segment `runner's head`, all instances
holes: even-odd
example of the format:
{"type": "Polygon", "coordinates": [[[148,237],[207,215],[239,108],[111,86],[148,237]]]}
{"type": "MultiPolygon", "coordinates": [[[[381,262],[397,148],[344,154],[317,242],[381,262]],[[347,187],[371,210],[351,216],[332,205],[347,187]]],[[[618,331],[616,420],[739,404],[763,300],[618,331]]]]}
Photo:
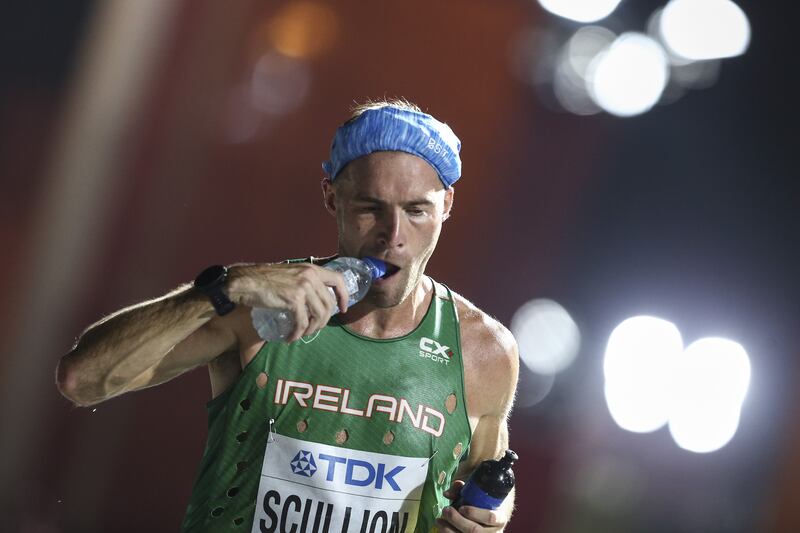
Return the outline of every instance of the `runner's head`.
{"type": "Polygon", "coordinates": [[[419,107],[404,100],[369,102],[354,108],[350,119],[338,128],[331,144],[330,158],[323,163],[323,168],[330,180],[335,181],[351,162],[375,152],[386,151],[402,151],[423,159],[435,170],[445,188],[450,188],[461,176],[461,161],[459,155],[461,143],[448,125],[421,111],[419,107]]]}
{"type": "Polygon", "coordinates": [[[438,241],[443,221],[449,216],[454,196],[453,183],[460,177],[461,165],[459,156],[460,142],[449,127],[405,101],[372,103],[356,108],[352,117],[338,129],[332,145],[331,158],[322,165],[328,175],[322,182],[326,208],[336,216],[339,236],[339,254],[359,257],[369,255],[385,259],[390,265],[391,275],[375,283],[367,299],[379,307],[391,307],[403,301],[418,284],[438,241]]]}

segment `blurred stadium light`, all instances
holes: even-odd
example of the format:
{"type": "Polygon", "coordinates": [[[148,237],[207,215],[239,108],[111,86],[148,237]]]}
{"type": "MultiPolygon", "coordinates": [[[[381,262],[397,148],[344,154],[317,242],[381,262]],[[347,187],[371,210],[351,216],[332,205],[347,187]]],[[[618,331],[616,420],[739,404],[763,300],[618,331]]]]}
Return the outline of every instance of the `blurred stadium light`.
{"type": "Polygon", "coordinates": [[[339,38],[340,24],[335,11],[330,7],[319,2],[297,1],[288,4],[255,28],[249,40],[249,55],[252,65],[244,80],[230,89],[222,122],[222,130],[226,140],[235,144],[253,140],[259,134],[274,127],[275,119],[298,110],[310,93],[312,82],[312,68],[311,61],[330,51],[339,38]]]}
{"type": "Polygon", "coordinates": [[[298,108],[305,98],[309,91],[311,83],[311,70],[306,62],[289,57],[275,51],[270,51],[261,56],[254,67],[251,82],[251,94],[253,107],[266,114],[273,115],[281,115],[286,114],[298,108]]]}
{"type": "Polygon", "coordinates": [[[528,302],[519,308],[512,318],[511,329],[519,344],[520,358],[530,370],[542,374],[556,374],[567,368],[577,356],[580,345],[580,333],[576,324],[568,312],[557,302],[547,299],[536,299],[528,302]]]}
{"type": "Polygon", "coordinates": [[[748,355],[742,346],[730,340],[719,338],[704,338],[692,343],[676,361],[675,384],[676,388],[671,404],[669,428],[674,440],[681,448],[698,453],[715,451],[729,442],[737,430],[741,408],[749,387],[751,368],[748,355]]]}
{"type": "MultiPolygon", "coordinates": [[[[541,93],[545,104],[578,115],[592,115],[602,111],[621,117],[632,117],[646,112],[658,104],[669,104],[675,102],[690,89],[705,89],[717,83],[721,66],[720,59],[740,55],[746,51],[750,38],[750,25],[744,12],[731,0],[673,0],[655,10],[642,23],[644,33],[633,31],[625,32],[613,41],[614,32],[608,27],[597,25],[579,27],[576,31],[569,26],[550,23],[547,28],[531,31],[537,35],[518,40],[515,61],[520,62],[526,58],[534,67],[513,66],[523,80],[532,82],[541,93]],[[531,81],[528,73],[534,73],[531,81]]],[[[582,23],[597,21],[613,12],[619,2],[591,2],[560,0],[540,0],[540,4],[547,10],[560,16],[582,23]]],[[[621,16],[605,25],[616,29],[623,25],[621,16]]]]}
{"type": "Polygon", "coordinates": [[[680,332],[674,324],[659,318],[647,316],[638,316],[627,319],[614,329],[609,338],[604,359],[605,395],[611,416],[620,427],[629,431],[640,433],[655,431],[668,422],[671,374],[674,361],[682,351],[682,340],[680,332]]]}
{"type": "Polygon", "coordinates": [[[539,0],[540,5],[546,10],[558,16],[579,22],[593,22],[604,18],[611,14],[619,4],[621,0],[539,0]]]}
{"type": "Polygon", "coordinates": [[[590,95],[596,104],[608,112],[618,116],[627,117],[646,112],[658,102],[669,78],[667,57],[660,44],[651,38],[641,33],[629,32],[618,37],[607,49],[596,56],[589,68],[587,81],[590,95]]]}
{"type": "Polygon", "coordinates": [[[747,50],[750,39],[750,24],[744,12],[731,0],[671,0],[665,7],[659,18],[659,33],[666,46],[676,55],[691,60],[701,60],[731,57],[741,55],[747,50]]]}
{"type": "Polygon", "coordinates": [[[590,97],[587,85],[587,71],[592,61],[597,55],[614,41],[616,35],[608,29],[598,26],[585,26],[576,31],[568,41],[563,46],[557,62],[553,85],[555,96],[559,103],[570,112],[580,115],[588,115],[597,113],[601,110],[590,97]]]}
{"type": "Polygon", "coordinates": [[[580,331],[570,314],[557,302],[547,299],[534,299],[521,306],[514,315],[511,322],[511,329],[518,342],[522,364],[518,405],[529,406],[541,401],[552,389],[555,374],[563,371],[574,362],[580,347],[580,331]]]}
{"type": "Polygon", "coordinates": [[[339,21],[334,10],[323,3],[308,1],[298,1],[289,3],[273,17],[267,20],[260,30],[255,35],[255,49],[273,47],[285,56],[297,59],[308,59],[316,57],[327,51],[336,42],[339,32],[339,21]]]}
{"type": "Polygon", "coordinates": [[[622,428],[637,433],[653,432],[668,423],[670,433],[678,446],[691,452],[706,453],[720,449],[732,439],[738,427],[741,408],[749,386],[751,369],[748,355],[742,346],[730,340],[719,338],[706,338],[696,341],[684,350],[680,333],[674,324],[656,317],[638,316],[623,321],[610,335],[604,361],[606,403],[613,420],[622,428]]]}

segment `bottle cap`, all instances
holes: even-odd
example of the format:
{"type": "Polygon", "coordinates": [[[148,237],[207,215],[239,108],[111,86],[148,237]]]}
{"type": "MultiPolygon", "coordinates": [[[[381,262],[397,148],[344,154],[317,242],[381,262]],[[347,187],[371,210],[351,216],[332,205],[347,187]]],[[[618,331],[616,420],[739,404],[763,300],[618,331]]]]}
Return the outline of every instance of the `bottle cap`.
{"type": "Polygon", "coordinates": [[[387,268],[385,262],[379,259],[371,257],[364,257],[360,259],[370,267],[370,274],[373,280],[380,278],[386,275],[387,268]]]}
{"type": "Polygon", "coordinates": [[[509,449],[510,450],[506,450],[505,454],[500,460],[502,470],[508,470],[518,459],[518,455],[514,451],[509,449]]]}

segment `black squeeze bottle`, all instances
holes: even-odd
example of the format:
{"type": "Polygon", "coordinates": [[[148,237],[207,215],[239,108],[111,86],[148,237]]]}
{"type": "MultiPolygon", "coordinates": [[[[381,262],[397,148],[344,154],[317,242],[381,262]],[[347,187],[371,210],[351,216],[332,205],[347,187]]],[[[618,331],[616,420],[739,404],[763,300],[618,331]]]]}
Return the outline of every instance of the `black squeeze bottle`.
{"type": "Polygon", "coordinates": [[[514,474],[510,467],[519,458],[513,450],[507,450],[504,456],[499,461],[493,460],[483,461],[473,473],[462,489],[459,497],[452,507],[456,508],[466,505],[488,509],[497,509],[514,486],[514,474]]]}

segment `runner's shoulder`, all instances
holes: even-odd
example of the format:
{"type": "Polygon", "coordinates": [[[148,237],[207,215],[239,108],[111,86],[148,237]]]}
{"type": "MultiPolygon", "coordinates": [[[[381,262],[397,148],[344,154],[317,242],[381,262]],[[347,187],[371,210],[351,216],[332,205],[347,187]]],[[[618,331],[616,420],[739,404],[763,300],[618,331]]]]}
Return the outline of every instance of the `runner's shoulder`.
{"type": "Polygon", "coordinates": [[[461,343],[470,413],[479,416],[488,415],[505,418],[510,410],[516,389],[519,369],[519,359],[516,341],[510,331],[497,320],[460,295],[453,292],[460,320],[461,343]]]}
{"type": "Polygon", "coordinates": [[[493,367],[498,370],[515,373],[518,366],[518,351],[516,342],[512,334],[502,323],[479,308],[461,295],[452,291],[459,317],[463,350],[477,363],[481,366],[493,367]]]}

